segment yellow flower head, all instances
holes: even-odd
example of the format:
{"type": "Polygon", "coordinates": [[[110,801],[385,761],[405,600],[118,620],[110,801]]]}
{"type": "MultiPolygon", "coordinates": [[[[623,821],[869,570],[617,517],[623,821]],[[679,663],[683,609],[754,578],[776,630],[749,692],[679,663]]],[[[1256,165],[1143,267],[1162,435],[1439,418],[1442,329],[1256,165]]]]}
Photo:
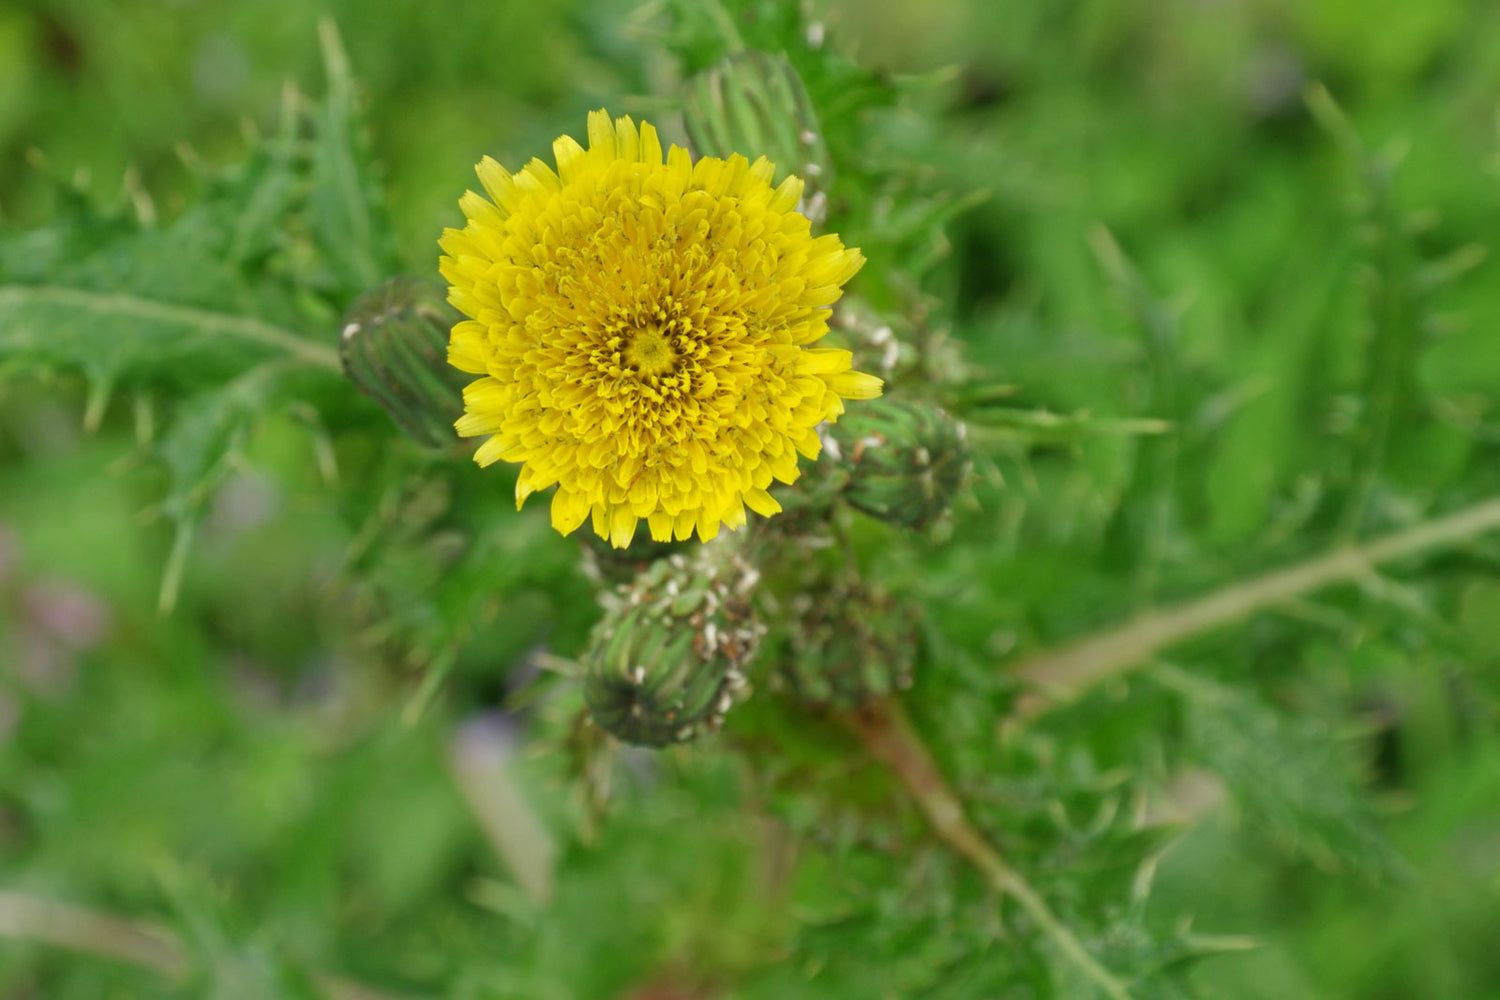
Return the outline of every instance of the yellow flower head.
{"type": "Polygon", "coordinates": [[[556,170],[536,158],[514,175],[486,156],[476,170],[489,199],[468,191],[459,203],[469,223],[443,233],[441,271],[450,284],[450,301],[468,317],[451,331],[449,362],[479,377],[464,389],[465,414],[455,425],[462,436],[488,436],[474,455],[481,467],[500,459],[522,463],[517,484],[517,507],[532,493],[556,484],[551,521],[565,535],[591,517],[594,530],[618,548],[629,544],[642,517],[656,540],[715,537],[721,524],[743,526],[746,506],[766,516],[781,509],[766,487],[798,477],[797,453],[815,458],[821,448],[816,426],[843,413],[843,399],[879,396],[881,380],[852,370],[850,351],[811,346],[826,334],[830,307],[865,259],[833,235],[811,236],[809,221],[795,210],[803,183],[793,176],[773,188],[773,165],[765,159],[692,157],[674,144],[664,155],[654,127],[597,111],[588,116],[588,150],[566,135],[553,143],[556,170]]]}

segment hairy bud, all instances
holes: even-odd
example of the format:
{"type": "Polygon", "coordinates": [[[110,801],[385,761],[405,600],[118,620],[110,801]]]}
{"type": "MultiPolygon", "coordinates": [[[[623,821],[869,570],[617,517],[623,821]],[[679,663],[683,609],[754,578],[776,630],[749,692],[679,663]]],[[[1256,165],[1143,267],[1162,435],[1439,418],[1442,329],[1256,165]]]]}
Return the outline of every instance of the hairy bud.
{"type": "Polygon", "coordinates": [[[452,424],[463,412],[462,391],[468,377],[446,363],[450,330],[462,317],[447,302],[444,287],[437,282],[402,276],[392,278],[356,301],[344,318],[339,346],[345,374],[367,394],[373,397],[409,437],[426,447],[439,448],[459,440],[452,424]]]}
{"type": "Polygon", "coordinates": [[[918,610],[914,604],[896,599],[883,590],[858,583],[842,584],[815,599],[808,599],[792,633],[792,654],[783,671],[783,678],[795,696],[813,705],[851,709],[910,686],[916,650],[918,610]]]}
{"type": "Polygon", "coordinates": [[[947,510],[963,482],[968,465],[964,426],[937,407],[910,401],[875,399],[862,404],[828,428],[827,439],[834,444],[835,458],[850,477],[843,496],[849,504],[879,519],[914,529],[925,527],[947,510]]]}
{"type": "Polygon", "coordinates": [[[691,740],[705,730],[716,730],[727,710],[749,690],[743,671],[756,651],[763,630],[754,617],[749,597],[758,575],[736,557],[715,552],[690,561],[677,554],[655,562],[619,594],[621,598],[594,629],[584,659],[584,695],[596,723],[624,741],[653,747],[691,740]]]}
{"type": "Polygon", "coordinates": [[[697,546],[695,542],[657,542],[650,538],[644,524],[639,526],[634,539],[628,547],[616,548],[606,539],[592,532],[580,532],[576,533],[583,556],[582,566],[586,575],[603,586],[614,587],[630,583],[657,561],[676,553],[683,553],[697,546]]]}
{"type": "Polygon", "coordinates": [[[780,176],[792,173],[804,180],[803,212],[818,223],[822,198],[833,182],[833,167],[811,102],[798,74],[784,56],[752,51],[737,52],[691,79],[686,88],[683,114],[689,138],[697,154],[726,157],[735,152],[752,158],[762,154],[776,164],[780,176]]]}

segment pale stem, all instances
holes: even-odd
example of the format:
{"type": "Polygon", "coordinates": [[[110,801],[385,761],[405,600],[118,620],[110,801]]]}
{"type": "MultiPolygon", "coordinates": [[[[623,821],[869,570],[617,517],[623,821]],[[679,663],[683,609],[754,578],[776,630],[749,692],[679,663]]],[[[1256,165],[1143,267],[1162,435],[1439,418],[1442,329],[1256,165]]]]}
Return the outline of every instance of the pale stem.
{"type": "MultiPolygon", "coordinates": [[[[65,904],[43,897],[0,889],[0,937],[30,941],[136,965],[176,980],[186,976],[192,965],[186,947],[172,931],[153,925],[65,904]]],[[[318,975],[315,980],[330,1000],[398,1000],[397,996],[337,977],[318,975]]]]}
{"type": "Polygon", "coordinates": [[[145,924],[62,904],[48,899],[0,890],[0,936],[31,940],[70,950],[84,952],[141,966],[171,977],[185,975],[188,965],[182,947],[169,931],[145,924]]]}
{"type": "Polygon", "coordinates": [[[961,801],[944,777],[919,734],[915,731],[898,701],[888,699],[871,702],[847,717],[871,755],[885,764],[899,777],[937,836],[978,868],[1000,895],[1012,897],[1064,955],[1114,1000],[1129,1000],[1129,991],[1085,949],[1075,934],[1056,917],[1038,893],[1001,856],[968,820],[961,801]]]}
{"type": "Polygon", "coordinates": [[[1429,550],[1455,545],[1500,528],[1500,496],[1362,544],[1346,547],[1224,588],[1203,597],[1151,612],[1121,625],[1020,661],[1007,671],[1034,688],[1016,702],[1016,716],[1033,716],[1072,700],[1099,682],[1143,666],[1164,650],[1186,640],[1327,587],[1373,574],[1378,565],[1429,550]]]}
{"type": "Polygon", "coordinates": [[[342,373],[342,365],[337,352],[327,345],[307,339],[292,331],[254,318],[147,299],[127,294],[96,292],[58,286],[0,286],[0,309],[31,302],[40,302],[110,317],[124,316],[152,322],[186,326],[279,349],[313,366],[342,373]]]}

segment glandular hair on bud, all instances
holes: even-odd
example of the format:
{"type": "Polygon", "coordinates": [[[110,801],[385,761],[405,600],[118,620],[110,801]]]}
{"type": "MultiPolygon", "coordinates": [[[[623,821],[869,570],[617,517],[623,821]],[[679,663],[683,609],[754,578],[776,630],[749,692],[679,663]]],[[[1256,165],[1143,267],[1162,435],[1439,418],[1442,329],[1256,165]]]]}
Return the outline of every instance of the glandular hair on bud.
{"type": "Polygon", "coordinates": [[[783,667],[782,676],[793,695],[812,705],[852,709],[911,686],[917,643],[918,606],[870,585],[852,581],[836,585],[806,602],[793,622],[790,657],[783,667]]]}
{"type": "Polygon", "coordinates": [[[843,496],[851,506],[882,520],[915,529],[923,528],[941,516],[951,505],[964,480],[969,465],[963,425],[938,407],[918,402],[883,398],[860,403],[826,431],[837,447],[838,461],[849,477],[843,496]]]}
{"type": "Polygon", "coordinates": [[[583,658],[585,699],[597,724],[625,742],[658,747],[688,740],[720,726],[725,712],[749,691],[744,671],[755,655],[763,629],[755,618],[750,598],[758,576],[753,569],[722,547],[711,547],[692,559],[676,554],[651,564],[632,583],[622,588],[593,632],[583,658]]]}
{"type": "Polygon", "coordinates": [[[446,300],[446,288],[438,282],[401,275],[390,279],[357,300],[345,315],[340,328],[339,351],[346,375],[377,402],[409,437],[426,447],[439,448],[458,441],[453,425],[463,411],[462,390],[468,377],[446,363],[450,330],[462,318],[446,300]]]}
{"type": "Polygon", "coordinates": [[[736,53],[692,78],[686,85],[683,112],[685,125],[695,154],[725,157],[737,152],[752,160],[763,154],[777,166],[777,179],[794,173],[805,181],[803,205],[815,215],[833,181],[833,167],[817,116],[801,79],[785,56],[750,50],[736,53]]]}

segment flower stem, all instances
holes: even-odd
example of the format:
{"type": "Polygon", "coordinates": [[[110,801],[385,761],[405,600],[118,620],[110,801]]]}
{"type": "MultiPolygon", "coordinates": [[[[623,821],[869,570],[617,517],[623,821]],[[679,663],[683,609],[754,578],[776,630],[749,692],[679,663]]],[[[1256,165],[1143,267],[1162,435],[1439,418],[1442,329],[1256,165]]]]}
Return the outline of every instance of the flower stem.
{"type": "Polygon", "coordinates": [[[1034,888],[979,833],[965,815],[962,802],[942,774],[922,738],[912,726],[899,701],[884,698],[870,703],[847,716],[871,756],[888,766],[902,782],[937,835],[982,872],[996,891],[1014,899],[1063,954],[1114,1000],[1129,1000],[1129,991],[1085,949],[1075,934],[1058,919],[1034,888]]]}
{"type": "MultiPolygon", "coordinates": [[[[192,964],[185,946],[171,931],[148,924],[57,902],[48,898],[0,889],[0,938],[27,940],[136,965],[178,981],[189,973],[192,964]]],[[[396,1000],[394,995],[336,977],[318,975],[314,979],[329,1000],[396,1000]]]]}
{"type": "Polygon", "coordinates": [[[1093,685],[1146,664],[1161,651],[1200,634],[1231,624],[1255,613],[1321,589],[1369,575],[1378,565],[1432,549],[1454,545],[1500,528],[1500,496],[1359,545],[1340,548],[1320,556],[1227,587],[1199,598],[1142,615],[1121,625],[1024,660],[1008,668],[1010,673],[1036,689],[1017,701],[1016,714],[1024,719],[1071,701],[1093,685]]]}
{"type": "Polygon", "coordinates": [[[168,931],[145,924],[62,904],[48,899],[0,890],[0,937],[28,939],[63,948],[105,957],[143,967],[173,978],[186,974],[187,963],[182,946],[168,931]]]}

